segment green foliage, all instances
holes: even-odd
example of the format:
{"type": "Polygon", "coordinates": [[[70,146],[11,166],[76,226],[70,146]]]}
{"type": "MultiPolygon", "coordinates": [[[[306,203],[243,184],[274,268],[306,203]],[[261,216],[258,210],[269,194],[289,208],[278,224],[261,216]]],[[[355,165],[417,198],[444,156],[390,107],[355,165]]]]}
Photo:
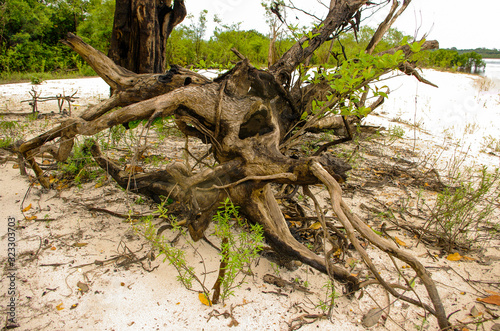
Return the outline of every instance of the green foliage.
{"type": "MultiPolygon", "coordinates": [[[[359,32],[355,34],[350,32],[340,35],[337,40],[333,41],[333,44],[329,43],[322,44],[312,57],[311,61],[311,65],[337,66],[350,59],[356,58],[359,54],[365,50],[375,30],[372,28],[364,26],[366,27],[361,27],[359,32]]],[[[405,38],[408,40],[408,36],[405,37],[401,31],[391,28],[374,50],[374,54],[381,52],[406,43],[405,38]]]]}
{"type": "MultiPolygon", "coordinates": [[[[40,73],[76,69],[79,75],[95,75],[94,71],[69,49],[58,42],[69,32],[76,33],[95,48],[106,53],[108,49],[111,35],[115,4],[113,0],[85,0],[63,1],[49,0],[43,3],[36,0],[4,0],[0,10],[0,69],[3,79],[9,79],[6,75],[18,72],[40,73]]],[[[230,48],[234,47],[247,57],[256,67],[267,65],[269,37],[254,30],[242,31],[239,24],[223,25],[217,17],[213,18],[218,24],[209,41],[205,39],[208,17],[208,13],[205,9],[196,17],[191,16],[181,25],[175,28],[170,36],[166,49],[166,65],[174,64],[204,68],[215,68],[228,69],[236,59],[230,48]]],[[[362,28],[356,36],[351,32],[340,36],[331,49],[334,57],[330,56],[330,46],[327,42],[319,48],[312,57],[310,64],[337,65],[359,53],[365,48],[374,30],[369,28],[362,28]]],[[[305,34],[311,39],[315,37],[311,29],[291,27],[291,32],[278,34],[276,42],[276,52],[279,57],[294,44],[299,37],[305,34]]],[[[391,29],[377,48],[376,52],[395,46],[404,38],[401,32],[391,29]]]]}
{"type": "MultiPolygon", "coordinates": [[[[156,228],[152,221],[152,217],[147,217],[142,219],[142,224],[134,226],[134,229],[153,245],[153,248],[158,249],[159,253],[159,256],[164,256],[164,262],[168,261],[177,271],[178,273],[177,279],[188,289],[193,289],[193,281],[197,281],[201,286],[207,295],[208,291],[202,282],[198,278],[193,267],[188,265],[185,258],[185,252],[181,249],[174,247],[166,240],[164,236],[160,237],[156,236],[156,228]]],[[[155,213],[158,217],[167,219],[174,225],[174,229],[179,230],[175,217],[168,214],[168,210],[165,206],[166,200],[159,205],[157,210],[155,213]]]]}
{"type": "Polygon", "coordinates": [[[435,204],[431,207],[425,200],[420,203],[427,206],[431,212],[431,216],[427,226],[437,233],[448,252],[450,252],[457,248],[465,249],[469,249],[478,243],[478,239],[480,235],[479,228],[488,223],[489,219],[493,214],[495,207],[495,202],[500,201],[500,173],[498,168],[493,172],[489,172],[485,165],[478,173],[474,173],[471,169],[459,174],[453,179],[453,183],[442,192],[438,194],[435,204]]]}
{"type": "Polygon", "coordinates": [[[10,137],[2,137],[4,138],[0,138],[0,148],[6,148],[11,145],[15,141],[10,137]]]}
{"type": "Polygon", "coordinates": [[[269,39],[264,35],[254,30],[244,31],[239,30],[239,25],[233,25],[231,26],[225,26],[216,30],[213,37],[208,42],[208,47],[211,51],[207,55],[207,59],[209,62],[228,63],[233,60],[234,62],[234,54],[230,51],[233,47],[237,49],[243,54],[249,58],[254,65],[262,65],[266,63],[269,44],[269,39]]]}
{"type": "Polygon", "coordinates": [[[394,126],[388,129],[388,139],[386,143],[388,145],[390,145],[394,143],[395,141],[404,137],[405,131],[401,126],[394,126]]]}
{"type": "Polygon", "coordinates": [[[84,20],[78,25],[77,30],[78,35],[86,42],[104,53],[107,53],[111,39],[113,22],[115,7],[115,1],[111,0],[92,0],[88,7],[88,18],[84,20]]]}
{"type": "Polygon", "coordinates": [[[37,75],[35,75],[31,77],[31,84],[36,85],[38,85],[42,83],[44,81],[37,75]]]}
{"type": "Polygon", "coordinates": [[[329,278],[323,287],[324,289],[325,287],[325,298],[324,300],[320,299],[320,303],[316,306],[325,312],[329,311],[327,312],[330,314],[335,304],[335,299],[340,296],[336,293],[335,287],[335,283],[330,279],[329,278]]]}
{"type": "Polygon", "coordinates": [[[500,58],[500,50],[498,49],[489,49],[482,47],[484,48],[466,49],[461,49],[457,50],[456,48],[452,48],[451,50],[456,50],[460,54],[474,52],[480,55],[484,58],[500,58]]]}
{"type": "Polygon", "coordinates": [[[439,49],[438,50],[426,51],[414,57],[414,60],[418,61],[419,65],[424,66],[449,70],[453,70],[471,73],[476,73],[484,69],[485,65],[481,55],[475,52],[471,52],[460,54],[457,50],[439,49]]]}
{"type": "Polygon", "coordinates": [[[233,295],[233,289],[240,286],[243,280],[235,284],[238,275],[249,268],[254,259],[258,257],[259,252],[262,250],[264,237],[262,225],[256,224],[248,225],[239,215],[238,208],[227,198],[221,205],[213,219],[215,223],[215,231],[214,235],[222,240],[220,257],[225,260],[225,271],[224,278],[221,283],[222,287],[221,297],[223,301],[231,295],[233,295]],[[231,224],[233,219],[240,228],[249,228],[248,231],[243,231],[236,235],[233,232],[233,225],[231,224]]]}
{"type": "Polygon", "coordinates": [[[107,31],[110,36],[113,16],[114,1],[108,0],[98,0],[86,1],[82,0],[64,1],[49,0],[43,2],[35,0],[3,0],[0,6],[0,69],[3,73],[22,72],[43,72],[72,69],[78,66],[73,57],[73,51],[59,43],[59,40],[64,38],[68,32],[76,32],[81,23],[86,22],[79,31],[84,38],[102,50],[99,46],[107,42],[107,36],[104,32],[100,34],[95,31],[107,31]],[[97,11],[101,7],[108,8],[106,10],[97,11]]]}
{"type": "Polygon", "coordinates": [[[96,178],[102,172],[101,168],[97,166],[90,152],[89,147],[90,141],[88,142],[77,144],[73,148],[72,153],[64,163],[59,163],[59,170],[63,173],[63,177],[74,180],[74,182],[78,184],[88,180],[92,180],[96,178]]]}
{"type": "MultiPolygon", "coordinates": [[[[375,56],[361,51],[354,60],[345,61],[339,66],[334,69],[314,71],[312,78],[308,73],[301,78],[314,84],[322,82],[327,82],[330,86],[332,92],[326,96],[326,100],[312,100],[311,112],[306,111],[302,116],[302,120],[306,120],[310,116],[322,117],[330,113],[339,114],[346,116],[355,115],[361,117],[367,116],[369,109],[359,105],[361,96],[365,91],[366,87],[371,88],[367,83],[379,79],[381,75],[389,70],[395,69],[404,59],[404,55],[402,51],[398,51],[393,54],[388,53],[381,56],[375,56]]],[[[387,94],[378,88],[374,88],[371,93],[375,96],[380,96],[387,97],[387,94]]]]}
{"type": "MultiPolygon", "coordinates": [[[[266,36],[254,30],[246,31],[241,31],[238,24],[218,26],[213,35],[208,41],[200,39],[198,29],[194,23],[188,26],[182,25],[173,31],[168,41],[166,53],[166,59],[168,65],[176,64],[184,66],[193,65],[200,69],[215,68],[219,68],[228,69],[232,66],[231,62],[235,60],[235,55],[230,51],[233,47],[237,49],[243,54],[250,59],[253,64],[258,66],[267,62],[267,53],[269,45],[269,41],[266,36]]],[[[291,45],[291,43],[283,44],[283,48],[291,45]]]]}
{"type": "Polygon", "coordinates": [[[115,147],[118,146],[119,143],[125,135],[126,133],[126,128],[122,125],[118,125],[114,126],[109,129],[110,135],[110,144],[115,147]]]}
{"type": "Polygon", "coordinates": [[[490,149],[494,152],[500,152],[500,138],[495,138],[494,136],[490,135],[488,136],[483,138],[483,149],[490,149]]]}
{"type": "Polygon", "coordinates": [[[26,125],[22,125],[17,121],[4,121],[3,118],[0,121],[0,148],[5,148],[7,147],[16,141],[22,139],[23,131],[26,125]]]}
{"type": "MultiPolygon", "coordinates": [[[[239,216],[238,208],[227,198],[221,205],[213,219],[215,223],[214,235],[221,240],[221,259],[225,260],[224,277],[221,282],[222,291],[221,296],[222,300],[226,299],[233,294],[234,288],[241,286],[245,279],[237,281],[238,276],[248,270],[251,264],[263,247],[263,228],[259,225],[249,225],[239,216]],[[246,229],[237,234],[232,233],[235,224],[246,229]]],[[[134,226],[135,230],[151,243],[155,249],[159,249],[159,256],[164,255],[164,262],[168,260],[169,264],[175,267],[178,273],[177,279],[188,289],[193,289],[193,283],[197,282],[208,299],[210,292],[204,284],[206,278],[200,279],[197,275],[195,269],[187,263],[184,251],[173,246],[164,236],[156,236],[156,227],[151,221],[155,217],[167,220],[173,227],[173,231],[179,231],[193,249],[193,244],[188,240],[186,230],[180,227],[175,217],[169,213],[167,205],[173,201],[164,198],[162,203],[158,205],[153,215],[143,218],[141,224],[134,226]]]]}

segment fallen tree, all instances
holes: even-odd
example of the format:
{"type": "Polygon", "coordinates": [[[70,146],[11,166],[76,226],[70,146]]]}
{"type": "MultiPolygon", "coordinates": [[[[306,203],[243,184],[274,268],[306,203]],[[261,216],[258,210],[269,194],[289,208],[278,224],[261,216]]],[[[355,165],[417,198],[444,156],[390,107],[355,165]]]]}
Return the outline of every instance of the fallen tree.
{"type": "MultiPolygon", "coordinates": [[[[262,225],[266,239],[276,252],[310,265],[345,285],[347,293],[353,293],[363,286],[358,279],[341,266],[334,264],[331,256],[336,245],[325,230],[325,253],[321,257],[297,241],[291,234],[270,184],[284,184],[300,187],[315,202],[318,218],[325,229],[329,227],[309,185],[325,184],[330,194],[331,206],[345,230],[347,238],[354,246],[377,281],[393,296],[421,307],[436,316],[440,327],[447,330],[450,326],[435,285],[429,274],[417,259],[376,234],[362,221],[352,214],[344,201],[339,183],[345,180],[349,165],[322,149],[314,156],[296,156],[288,151],[310,130],[323,128],[322,123],[331,119],[345,126],[348,140],[352,135],[350,123],[357,121],[382,103],[386,92],[374,91],[375,101],[367,107],[369,84],[384,74],[398,69],[423,81],[408,60],[415,51],[437,47],[437,41],[421,41],[374,55],[369,54],[393,20],[389,18],[382,23],[364,55],[346,61],[335,71],[321,71],[313,78],[293,79],[294,72],[323,43],[351,27],[368,0],[339,0],[334,3],[325,19],[310,33],[305,35],[267,71],[257,69],[242,55],[235,51],[240,60],[233,68],[216,79],[210,80],[195,72],[174,65],[166,74],[136,74],[118,65],[71,33],[64,42],[80,55],[111,87],[113,94],[109,99],[75,117],[68,118],[52,129],[20,145],[17,150],[32,168],[41,184],[48,189],[50,184],[36,160],[38,155],[49,151],[59,163],[69,157],[76,136],[90,136],[117,125],[126,125],[132,121],[144,120],[146,129],[159,117],[173,117],[178,128],[187,136],[195,137],[209,145],[217,165],[197,172],[180,163],[175,163],[162,170],[146,173],[125,172],[118,164],[103,155],[97,142],[88,139],[88,146],[97,163],[124,188],[150,197],[159,203],[164,196],[182,203],[184,223],[194,241],[202,238],[220,202],[229,197],[234,204],[241,206],[241,212],[248,220],[262,225]],[[403,293],[413,291],[410,284],[400,293],[382,278],[359,241],[359,235],[388,254],[410,265],[424,284],[432,306],[403,293]]],[[[395,0],[389,16],[393,17],[398,4],[395,0]]],[[[403,11],[410,1],[404,2],[403,11]]]]}

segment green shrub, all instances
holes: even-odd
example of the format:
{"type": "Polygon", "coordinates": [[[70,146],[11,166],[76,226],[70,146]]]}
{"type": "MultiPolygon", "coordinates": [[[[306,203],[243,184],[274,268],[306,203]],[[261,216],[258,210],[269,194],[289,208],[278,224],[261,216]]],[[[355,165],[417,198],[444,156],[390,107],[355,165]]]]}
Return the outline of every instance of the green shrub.
{"type": "MultiPolygon", "coordinates": [[[[233,294],[234,289],[242,285],[252,263],[263,247],[263,228],[259,225],[249,225],[239,216],[238,208],[227,198],[221,205],[213,218],[215,225],[214,235],[221,240],[221,269],[214,286],[214,303],[219,302],[215,295],[221,287],[220,297],[223,301],[233,294]],[[234,226],[242,227],[241,232],[235,235],[234,226]],[[238,276],[244,272],[243,279],[237,280],[238,276]]],[[[188,289],[192,289],[195,281],[200,287],[206,298],[209,298],[210,291],[205,284],[206,277],[198,277],[194,268],[188,264],[185,258],[185,252],[181,249],[177,248],[163,236],[156,235],[156,226],[152,223],[153,215],[142,219],[142,223],[134,226],[135,230],[151,243],[155,249],[159,249],[159,254],[164,256],[164,262],[168,261],[178,272],[177,279],[188,289]]],[[[186,230],[178,225],[176,217],[170,214],[166,206],[170,201],[166,199],[158,206],[154,216],[165,220],[171,224],[174,231],[179,231],[189,245],[195,249],[192,242],[187,237],[186,230]]]]}
{"type": "MultiPolygon", "coordinates": [[[[237,276],[249,269],[253,261],[257,258],[259,253],[263,248],[263,243],[264,239],[262,226],[258,224],[249,224],[239,216],[238,208],[227,198],[221,205],[213,219],[215,223],[215,230],[214,235],[222,240],[220,256],[222,260],[225,261],[224,271],[224,277],[221,282],[222,287],[221,298],[223,301],[233,294],[234,287],[238,287],[242,284],[243,280],[236,282],[237,276]],[[243,230],[235,235],[233,232],[233,219],[235,224],[243,230]]],[[[248,272],[242,277],[245,278],[248,272]]]]}
{"type": "Polygon", "coordinates": [[[500,198],[500,173],[498,168],[493,172],[488,172],[487,168],[485,166],[477,173],[469,170],[456,176],[451,185],[442,192],[437,194],[437,198],[433,206],[429,206],[428,202],[422,202],[430,208],[431,216],[428,222],[428,228],[434,231],[447,251],[451,252],[455,249],[470,249],[479,243],[478,240],[481,234],[479,230],[482,226],[487,225],[493,213],[500,198]]]}
{"type": "Polygon", "coordinates": [[[64,163],[59,163],[59,170],[63,173],[63,177],[74,180],[78,184],[83,182],[97,178],[99,174],[103,171],[95,162],[90,152],[89,147],[87,142],[79,144],[75,144],[72,152],[68,158],[64,163]]]}

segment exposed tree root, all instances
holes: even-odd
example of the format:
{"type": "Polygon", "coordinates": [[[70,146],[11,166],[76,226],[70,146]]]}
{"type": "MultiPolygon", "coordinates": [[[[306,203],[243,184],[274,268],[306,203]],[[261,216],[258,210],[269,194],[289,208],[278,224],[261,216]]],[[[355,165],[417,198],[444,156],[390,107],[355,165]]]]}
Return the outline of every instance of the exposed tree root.
{"type": "Polygon", "coordinates": [[[395,244],[384,239],[375,234],[369,227],[356,216],[350,212],[349,208],[346,203],[342,200],[342,191],[340,186],[335,179],[327,173],[319,163],[313,163],[310,168],[326,186],[330,195],[332,207],[346,231],[349,239],[363,259],[365,263],[372,272],[373,275],[386,290],[394,296],[403,300],[421,307],[437,317],[440,328],[444,329],[448,329],[450,325],[440,298],[435,285],[429,274],[422,264],[414,257],[396,247],[395,244]],[[397,292],[381,277],[372,261],[369,257],[366,251],[359,243],[355,235],[355,230],[374,245],[384,252],[405,262],[413,268],[426,287],[429,297],[435,309],[422,302],[405,296],[397,292]]]}

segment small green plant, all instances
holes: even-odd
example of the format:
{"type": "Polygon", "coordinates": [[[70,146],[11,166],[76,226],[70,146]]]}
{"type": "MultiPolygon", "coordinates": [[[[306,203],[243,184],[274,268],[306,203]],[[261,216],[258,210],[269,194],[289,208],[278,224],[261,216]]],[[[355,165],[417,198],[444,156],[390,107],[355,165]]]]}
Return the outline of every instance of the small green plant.
{"type": "Polygon", "coordinates": [[[483,149],[489,149],[494,152],[500,152],[500,139],[496,138],[491,135],[485,137],[483,141],[484,141],[483,145],[483,149]]]}
{"type": "Polygon", "coordinates": [[[325,299],[320,299],[319,304],[316,306],[325,312],[329,311],[328,312],[328,315],[330,315],[333,308],[335,304],[335,299],[339,297],[340,296],[336,293],[335,286],[334,282],[330,279],[328,279],[322,288],[325,288],[325,299]]]}
{"type": "MultiPolygon", "coordinates": [[[[198,278],[193,267],[188,265],[185,258],[185,252],[181,249],[175,247],[163,236],[159,237],[156,233],[157,230],[154,224],[152,223],[153,215],[148,217],[144,217],[141,224],[134,226],[135,231],[140,234],[154,246],[152,247],[159,251],[159,256],[164,255],[164,262],[168,261],[178,272],[177,280],[181,282],[186,289],[193,290],[193,282],[196,281],[201,287],[207,298],[209,291],[205,286],[203,281],[198,278]]],[[[173,226],[174,230],[182,230],[178,225],[175,217],[171,215],[168,215],[168,210],[165,206],[165,200],[159,207],[155,214],[160,217],[169,219],[173,226]]]]}
{"type": "Polygon", "coordinates": [[[390,120],[393,122],[404,124],[416,129],[420,129],[423,125],[424,124],[422,119],[421,119],[417,122],[413,122],[409,120],[403,119],[402,117],[398,116],[390,120]]]}
{"type": "Polygon", "coordinates": [[[79,184],[85,181],[90,180],[97,178],[98,174],[102,172],[101,168],[97,166],[90,152],[89,147],[90,141],[87,143],[76,144],[73,149],[72,153],[65,162],[59,164],[59,170],[63,173],[63,177],[73,179],[75,183],[79,184]]]}
{"type": "Polygon", "coordinates": [[[6,148],[12,144],[14,142],[12,138],[10,137],[6,137],[4,138],[0,138],[0,148],[6,148]]]}
{"type": "Polygon", "coordinates": [[[428,328],[428,326],[429,322],[428,322],[427,318],[424,317],[422,320],[422,323],[419,325],[414,323],[414,326],[416,330],[424,330],[428,328]]]}
{"type": "Polygon", "coordinates": [[[144,159],[144,163],[149,164],[150,164],[156,167],[160,165],[164,160],[163,158],[157,155],[152,155],[150,156],[149,156],[144,159]]]}
{"type": "Polygon", "coordinates": [[[275,275],[278,276],[280,275],[280,269],[279,265],[275,264],[277,263],[270,262],[271,268],[272,268],[275,275]]]}
{"type": "Polygon", "coordinates": [[[394,126],[388,129],[387,139],[384,142],[385,145],[392,145],[396,140],[401,139],[404,137],[405,131],[401,126],[394,126]]]}
{"type": "Polygon", "coordinates": [[[472,170],[467,170],[454,177],[451,185],[438,194],[435,202],[432,207],[425,200],[421,200],[422,205],[425,205],[430,211],[430,218],[427,223],[426,227],[435,231],[444,247],[448,252],[452,252],[455,248],[466,249],[470,249],[478,243],[478,239],[481,234],[479,230],[481,226],[486,225],[493,213],[500,198],[500,173],[498,168],[491,173],[484,165],[477,173],[472,170]]]}
{"type": "Polygon", "coordinates": [[[29,122],[33,122],[37,120],[38,118],[38,112],[34,112],[36,113],[31,113],[31,114],[27,116],[27,121],[29,122]]]}
{"type": "Polygon", "coordinates": [[[14,121],[0,121],[0,130],[3,132],[11,132],[16,129],[19,125],[18,126],[18,122],[14,121]]]}
{"type": "Polygon", "coordinates": [[[119,143],[125,135],[126,133],[126,128],[122,125],[115,125],[109,129],[110,146],[117,147],[119,143]]]}
{"type": "Polygon", "coordinates": [[[38,76],[32,76],[30,80],[32,85],[38,85],[42,83],[43,81],[43,79],[38,76]]]}
{"type": "Polygon", "coordinates": [[[176,125],[172,125],[173,117],[169,117],[165,118],[158,118],[153,121],[151,126],[154,131],[156,131],[159,140],[162,141],[168,136],[183,137],[184,137],[184,134],[178,129],[176,125]]]}
{"type": "MultiPolygon", "coordinates": [[[[215,234],[221,241],[221,267],[214,287],[213,303],[218,303],[219,296],[223,301],[233,294],[235,288],[239,287],[243,283],[252,263],[263,247],[263,228],[259,225],[250,225],[239,216],[238,208],[227,198],[221,205],[217,213],[213,218],[215,225],[215,234]],[[234,224],[245,229],[237,234],[233,233],[234,224]],[[243,279],[236,280],[240,274],[244,274],[243,279]]],[[[175,217],[169,213],[167,206],[172,201],[162,197],[163,202],[157,206],[157,210],[152,215],[143,218],[141,223],[134,225],[134,229],[152,244],[154,248],[159,250],[159,255],[165,255],[164,262],[168,260],[169,264],[175,267],[178,273],[177,279],[188,289],[193,290],[194,281],[202,288],[200,289],[208,299],[210,292],[205,285],[205,278],[201,279],[197,276],[194,267],[188,265],[184,251],[173,246],[164,236],[156,236],[156,228],[152,221],[155,217],[167,220],[172,226],[172,231],[179,231],[189,244],[194,248],[193,244],[188,240],[185,228],[180,227],[175,217]]]]}
{"type": "Polygon", "coordinates": [[[399,138],[403,138],[405,133],[405,131],[402,127],[398,126],[394,126],[389,129],[389,133],[391,137],[399,138]]]}
{"type": "Polygon", "coordinates": [[[220,294],[222,302],[234,293],[234,288],[239,287],[243,282],[248,272],[244,273],[243,279],[237,282],[236,279],[244,271],[249,269],[252,263],[263,247],[263,229],[261,225],[257,224],[249,224],[239,216],[238,208],[228,198],[222,202],[217,213],[213,218],[215,225],[215,230],[214,234],[222,241],[220,254],[222,259],[221,268],[223,271],[223,279],[219,279],[222,290],[220,294]],[[235,235],[233,232],[233,222],[243,229],[248,229],[248,231],[244,230],[235,235]]]}
{"type": "Polygon", "coordinates": [[[135,200],[135,204],[144,204],[145,202],[145,200],[140,196],[135,200]]]}
{"type": "Polygon", "coordinates": [[[21,135],[24,128],[16,121],[5,121],[1,120],[0,123],[0,148],[6,148],[17,140],[21,139],[21,135]]]}

